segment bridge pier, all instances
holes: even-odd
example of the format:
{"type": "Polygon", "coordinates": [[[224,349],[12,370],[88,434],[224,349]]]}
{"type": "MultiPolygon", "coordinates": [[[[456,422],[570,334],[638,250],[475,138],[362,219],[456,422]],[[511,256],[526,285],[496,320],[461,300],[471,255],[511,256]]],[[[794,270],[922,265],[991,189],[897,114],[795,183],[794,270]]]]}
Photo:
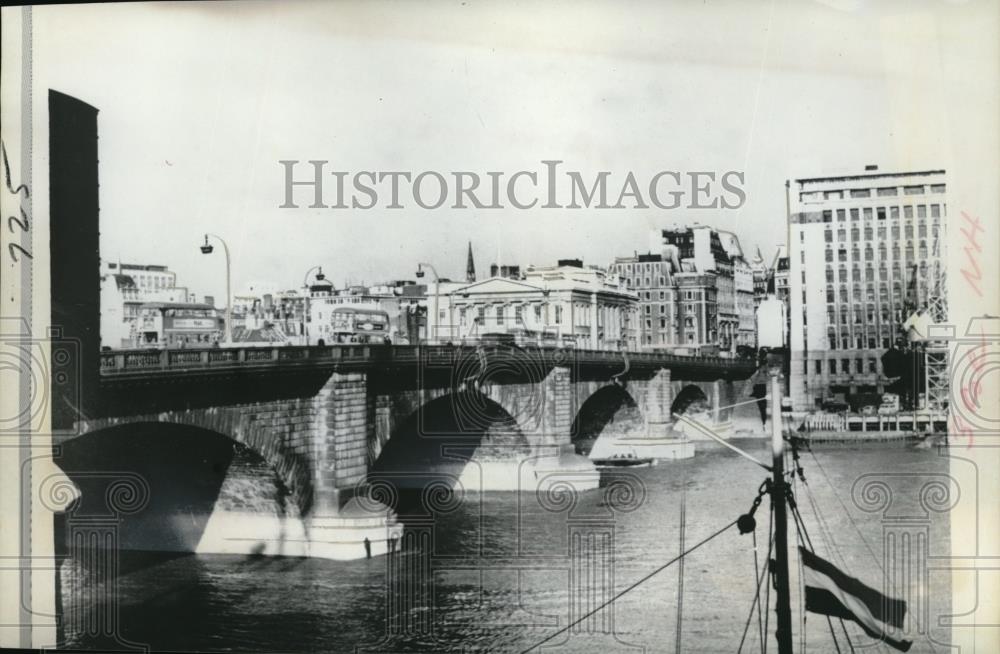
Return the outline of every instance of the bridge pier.
{"type": "Polygon", "coordinates": [[[644,413],[647,419],[647,437],[652,438],[667,438],[672,430],[674,419],[670,412],[674,400],[671,379],[671,371],[667,369],[660,369],[648,382],[646,392],[644,413]]]}
{"type": "Polygon", "coordinates": [[[367,375],[361,372],[343,373],[335,372],[315,397],[315,434],[313,438],[311,459],[313,495],[311,506],[305,520],[307,556],[343,560],[356,559],[386,554],[403,535],[403,527],[390,507],[374,498],[356,495],[355,490],[365,478],[368,471],[367,453],[369,440],[375,429],[375,396],[369,392],[367,375]]]}
{"type": "Polygon", "coordinates": [[[691,458],[696,453],[693,442],[675,429],[675,419],[672,414],[672,407],[675,397],[671,370],[664,367],[655,373],[647,383],[642,405],[643,413],[646,418],[646,434],[640,438],[618,439],[619,446],[628,448],[638,456],[652,458],[658,460],[671,460],[691,458]]]}

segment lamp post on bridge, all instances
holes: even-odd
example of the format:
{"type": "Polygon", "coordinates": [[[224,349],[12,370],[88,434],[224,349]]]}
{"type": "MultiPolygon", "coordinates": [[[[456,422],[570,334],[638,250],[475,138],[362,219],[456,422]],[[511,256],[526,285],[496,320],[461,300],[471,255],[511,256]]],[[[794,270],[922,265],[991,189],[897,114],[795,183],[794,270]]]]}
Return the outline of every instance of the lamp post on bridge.
{"type": "Polygon", "coordinates": [[[225,330],[224,334],[226,345],[232,344],[232,313],[231,276],[231,265],[229,249],[224,239],[217,235],[206,233],[204,243],[199,247],[203,254],[210,254],[214,251],[214,247],[209,243],[209,237],[216,239],[222,244],[224,250],[226,266],[226,301],[225,330]]]}
{"type": "Polygon", "coordinates": [[[314,278],[317,281],[325,281],[325,276],[320,265],[316,265],[307,270],[304,277],[303,284],[306,290],[306,295],[304,307],[303,324],[305,335],[306,345],[309,345],[309,334],[310,304],[311,292],[308,283],[309,274],[318,269],[318,271],[314,278]]]}
{"type": "Polygon", "coordinates": [[[434,276],[434,290],[433,313],[433,322],[434,328],[432,333],[430,328],[431,320],[428,320],[428,340],[433,343],[437,343],[438,329],[438,299],[440,279],[438,274],[434,266],[428,263],[418,263],[417,266],[416,276],[418,279],[423,278],[424,274],[423,268],[428,268],[434,276]]]}

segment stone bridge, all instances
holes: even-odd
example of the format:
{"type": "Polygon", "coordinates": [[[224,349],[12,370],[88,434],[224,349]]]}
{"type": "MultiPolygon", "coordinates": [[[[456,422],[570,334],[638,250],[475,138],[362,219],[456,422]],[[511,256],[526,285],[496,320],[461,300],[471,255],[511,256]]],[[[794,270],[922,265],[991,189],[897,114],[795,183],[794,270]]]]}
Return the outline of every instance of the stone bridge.
{"type": "MultiPolygon", "coordinates": [[[[600,474],[586,455],[603,434],[631,444],[633,451],[665,457],[691,456],[694,447],[685,435],[674,430],[672,416],[697,403],[715,426],[729,422],[729,406],[746,397],[746,380],[755,369],[751,362],[720,358],[503,346],[482,347],[370,345],[362,346],[199,349],[104,352],[100,358],[99,395],[91,400],[89,415],[78,416],[73,430],[56,441],[65,454],[59,464],[69,472],[118,467],[139,472],[149,483],[150,505],[122,537],[122,547],[209,552],[244,552],[348,558],[363,556],[366,537],[375,555],[386,550],[402,530],[393,511],[414,509],[406,498],[453,491],[537,491],[557,481],[582,489],[598,487],[600,474]],[[191,479],[191,485],[175,489],[168,479],[191,479]],[[172,525],[167,536],[156,525],[172,525]]],[[[103,497],[103,488],[84,488],[84,494],[103,497]]]]}

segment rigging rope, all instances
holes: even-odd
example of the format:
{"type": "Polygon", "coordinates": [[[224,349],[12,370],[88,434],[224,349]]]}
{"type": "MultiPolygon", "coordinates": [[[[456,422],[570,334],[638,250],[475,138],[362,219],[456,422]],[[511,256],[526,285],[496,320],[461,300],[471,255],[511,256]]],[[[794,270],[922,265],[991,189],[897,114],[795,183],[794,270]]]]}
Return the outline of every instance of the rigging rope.
{"type": "Polygon", "coordinates": [[[825,469],[810,448],[809,452],[834,496],[837,500],[845,514],[877,566],[880,572],[884,572],[882,565],[868,541],[863,534],[853,518],[850,512],[837,492],[825,469]]]}
{"type": "MultiPolygon", "coordinates": [[[[810,551],[815,551],[813,545],[803,518],[796,505],[792,505],[792,513],[796,526],[796,530],[801,532],[810,551]]],[[[844,623],[843,619],[838,619],[848,646],[851,652],[855,651],[854,647],[844,623]]],[[[833,624],[829,616],[825,616],[837,651],[840,652],[840,648],[833,624]]],[[[815,514],[816,508],[815,504],[812,499],[808,484],[804,482],[804,485],[807,489],[807,497],[809,498],[815,514]]],[[[839,552],[836,553],[841,560],[843,566],[843,558],[839,556],[839,552]]],[[[820,522],[821,530],[823,526],[820,522]]],[[[819,517],[817,513],[818,522],[819,517]]]]}
{"type": "MultiPolygon", "coordinates": [[[[755,575],[762,581],[758,581],[757,594],[755,601],[757,605],[757,615],[759,638],[761,645],[761,650],[763,650],[764,631],[763,630],[763,618],[759,598],[760,583],[762,583],[763,577],[758,564],[758,548],[755,531],[753,535],[755,575]]],[[[773,537],[769,540],[768,555],[767,559],[769,562],[771,550],[773,544],[773,537]]],[[[769,535],[770,533],[770,524],[769,526],[769,535]]],[[[751,612],[753,611],[753,607],[751,607],[751,612]]]]}
{"type": "MultiPolygon", "coordinates": [[[[765,566],[758,576],[756,572],[757,564],[756,550],[757,546],[755,532],[754,537],[755,578],[757,578],[757,582],[754,600],[751,605],[750,609],[738,649],[737,654],[741,654],[745,639],[749,629],[750,623],[753,617],[755,608],[757,609],[759,633],[761,647],[761,651],[764,652],[762,619],[761,616],[760,589],[764,579],[769,570],[769,565],[765,566]]],[[[769,562],[773,544],[773,535],[769,542],[768,555],[769,562]]]]}
{"type": "Polygon", "coordinates": [[[707,537],[661,566],[652,571],[629,586],[604,603],[542,640],[522,651],[521,654],[525,654],[534,650],[589,618],[616,601],[626,594],[684,557],[720,535],[735,525],[738,520],[733,520],[707,537]]]}
{"type": "MultiPolygon", "coordinates": [[[[796,528],[797,538],[802,539],[804,534],[804,540],[811,551],[815,551],[803,519],[796,506],[792,506],[792,513],[796,528]]],[[[834,627],[829,615],[825,617],[838,654],[840,654],[841,651],[834,627]]],[[[855,651],[851,642],[842,619],[841,618],[840,623],[852,653],[855,651]]],[[[801,570],[801,557],[800,559],[800,572],[801,570]]]]}
{"type": "Polygon", "coordinates": [[[677,615],[676,619],[675,652],[680,654],[681,650],[682,627],[683,605],[684,581],[684,561],[683,556],[685,540],[686,524],[686,500],[687,490],[686,475],[682,481],[684,485],[682,491],[681,500],[680,517],[679,547],[681,554],[681,558],[678,565],[677,615]]]}
{"type": "MultiPolygon", "coordinates": [[[[769,532],[773,530],[774,505],[773,501],[768,504],[770,504],[769,521],[769,532]]],[[[773,584],[774,583],[769,583],[765,588],[765,606],[770,608],[769,597],[770,590],[773,584]]],[[[768,633],[769,627],[770,610],[765,610],[764,631],[765,635],[768,633]]],[[[769,580],[773,582],[773,570],[770,570],[772,560],[769,554],[768,567],[771,573],[769,580]]],[[[765,638],[762,650],[762,654],[766,654],[767,639],[765,638]]]]}

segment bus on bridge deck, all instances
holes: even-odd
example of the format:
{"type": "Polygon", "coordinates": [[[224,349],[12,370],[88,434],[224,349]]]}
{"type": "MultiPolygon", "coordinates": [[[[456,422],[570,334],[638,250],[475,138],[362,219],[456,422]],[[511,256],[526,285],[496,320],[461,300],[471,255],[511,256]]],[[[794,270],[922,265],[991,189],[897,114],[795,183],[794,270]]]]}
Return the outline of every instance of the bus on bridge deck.
{"type": "Polygon", "coordinates": [[[222,338],[224,320],[212,305],[199,303],[147,302],[141,305],[132,337],[136,347],[168,348],[179,347],[204,347],[219,342],[222,338]]]}
{"type": "Polygon", "coordinates": [[[310,333],[310,341],[315,344],[322,345],[330,345],[352,343],[368,343],[379,344],[391,341],[389,313],[381,310],[349,307],[339,307],[331,310],[329,322],[317,325],[314,333],[310,333]]]}

